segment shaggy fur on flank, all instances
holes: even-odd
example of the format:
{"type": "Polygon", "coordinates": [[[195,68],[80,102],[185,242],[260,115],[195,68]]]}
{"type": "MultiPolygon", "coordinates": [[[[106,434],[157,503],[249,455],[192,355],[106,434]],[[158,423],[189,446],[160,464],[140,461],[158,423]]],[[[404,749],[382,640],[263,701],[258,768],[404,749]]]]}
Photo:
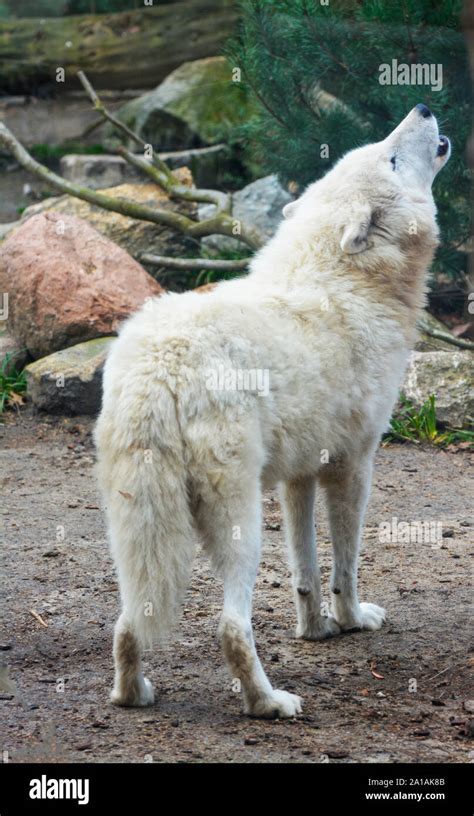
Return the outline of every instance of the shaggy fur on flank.
{"type": "Polygon", "coordinates": [[[439,136],[436,120],[424,106],[417,106],[385,140],[351,151],[329,173],[284,210],[285,217],[274,237],[253,259],[248,277],[219,284],[210,294],[169,294],[151,301],[125,323],[105,365],[103,406],[95,431],[99,479],[106,507],[111,546],[118,574],[122,604],[114,640],[115,682],[111,700],[117,705],[140,706],[153,703],[153,688],[141,671],[141,649],[167,635],[175,622],[190,576],[196,544],[200,541],[224,587],[224,603],[219,633],[231,676],[240,680],[245,713],[260,717],[293,717],[302,710],[299,696],[273,688],[256,654],[251,625],[252,594],[260,557],[262,488],[278,483],[281,487],[297,614],[297,637],[318,640],[352,629],[375,630],[382,626],[386,611],[376,604],[358,601],[357,560],[375,450],[391,415],[415,333],[415,324],[425,299],[425,277],[439,238],[430,184],[450,155],[449,140],[439,136]],[[313,519],[315,487],[318,482],[326,493],[334,554],[331,582],[331,613],[324,616],[313,519]]]}

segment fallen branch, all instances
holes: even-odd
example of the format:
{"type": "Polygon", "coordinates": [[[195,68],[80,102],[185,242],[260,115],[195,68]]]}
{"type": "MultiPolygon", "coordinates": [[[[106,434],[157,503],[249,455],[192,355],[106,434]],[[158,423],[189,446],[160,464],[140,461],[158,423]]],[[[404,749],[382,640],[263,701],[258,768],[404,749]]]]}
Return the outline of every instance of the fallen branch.
{"type": "Polygon", "coordinates": [[[236,271],[245,270],[248,266],[250,259],[229,260],[193,258],[187,259],[155,255],[145,253],[140,256],[139,260],[144,263],[159,267],[180,270],[192,270],[197,271],[202,270],[225,271],[236,271]]]}
{"type": "Polygon", "coordinates": [[[109,111],[96,92],[84,72],[79,71],[78,76],[95,109],[119,131],[124,133],[144,150],[148,147],[151,151],[150,160],[136,155],[123,147],[117,148],[116,152],[135,168],[139,169],[156,183],[172,198],[194,202],[215,204],[217,208],[217,215],[223,212],[230,213],[232,209],[232,200],[231,196],[216,190],[206,190],[187,187],[179,183],[175,175],[155,151],[152,145],[148,145],[140,136],[109,111]]]}
{"type": "Polygon", "coordinates": [[[126,160],[131,165],[140,170],[157,184],[172,198],[190,201],[197,203],[209,203],[215,205],[217,208],[216,216],[222,212],[230,214],[232,206],[232,201],[231,196],[216,190],[199,189],[194,187],[187,187],[179,183],[173,173],[171,179],[163,176],[162,172],[148,160],[129,151],[125,147],[120,147],[115,151],[126,160]]]}
{"type": "Polygon", "coordinates": [[[115,198],[85,187],[80,187],[66,180],[35,160],[4,124],[0,121],[0,144],[8,150],[23,168],[62,193],[67,194],[108,210],[133,218],[169,227],[190,237],[197,238],[218,234],[236,238],[254,249],[259,248],[261,242],[254,230],[242,226],[236,235],[236,221],[226,212],[217,213],[211,218],[201,221],[195,221],[185,215],[168,210],[156,209],[138,204],[127,199],[115,198]]]}
{"type": "MultiPolygon", "coordinates": [[[[77,75],[86,93],[89,97],[95,109],[118,130],[122,132],[126,135],[143,149],[147,148],[147,143],[137,134],[133,131],[123,122],[108,111],[91,84],[83,71],[78,71],[77,75]]],[[[166,176],[172,175],[172,171],[168,167],[155,153],[154,149],[152,160],[156,167],[166,176]]]]}
{"type": "Polygon", "coordinates": [[[4,124],[0,121],[0,142],[14,157],[22,167],[62,193],[70,195],[102,208],[133,218],[166,226],[190,237],[198,239],[206,236],[218,234],[235,238],[253,249],[259,249],[263,242],[255,229],[231,217],[232,197],[218,190],[199,189],[181,184],[168,166],[144,140],[110,112],[105,106],[84,73],[79,70],[78,77],[93,105],[100,115],[142,148],[151,148],[150,160],[136,155],[124,148],[119,148],[118,152],[132,165],[140,170],[151,179],[172,198],[197,203],[215,204],[216,210],[212,217],[198,222],[182,214],[168,210],[156,209],[137,204],[130,200],[114,198],[101,192],[78,186],[66,180],[35,160],[4,124]]]}
{"type": "Polygon", "coordinates": [[[419,321],[418,326],[426,335],[464,349],[466,349],[474,351],[474,342],[460,338],[458,338],[451,334],[440,331],[431,327],[423,321],[419,321]]]}

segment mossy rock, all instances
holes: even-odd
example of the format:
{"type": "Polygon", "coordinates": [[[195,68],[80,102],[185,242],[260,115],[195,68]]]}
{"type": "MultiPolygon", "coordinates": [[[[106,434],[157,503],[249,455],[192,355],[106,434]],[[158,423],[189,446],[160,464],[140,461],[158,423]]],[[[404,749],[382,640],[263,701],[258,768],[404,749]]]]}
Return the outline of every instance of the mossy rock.
{"type": "Polygon", "coordinates": [[[440,351],[428,352],[412,352],[401,391],[419,410],[433,393],[436,398],[436,416],[438,421],[450,428],[463,428],[472,430],[474,419],[474,390],[472,386],[474,379],[474,357],[471,351],[458,351],[450,352],[440,351]]]}
{"type": "Polygon", "coordinates": [[[54,414],[73,415],[83,414],[96,415],[100,409],[102,388],[102,373],[107,354],[116,337],[102,337],[90,340],[62,350],[42,358],[28,365],[25,370],[27,379],[27,395],[38,409],[54,414]]]}
{"type": "MultiPolygon", "coordinates": [[[[252,113],[252,103],[241,83],[233,81],[232,68],[224,57],[210,57],[185,63],[170,74],[156,89],[126,103],[118,112],[118,117],[145,140],[159,150],[178,150],[231,141],[237,129],[252,113]]],[[[116,146],[121,138],[110,125],[107,130],[106,142],[108,146],[116,146]]]]}

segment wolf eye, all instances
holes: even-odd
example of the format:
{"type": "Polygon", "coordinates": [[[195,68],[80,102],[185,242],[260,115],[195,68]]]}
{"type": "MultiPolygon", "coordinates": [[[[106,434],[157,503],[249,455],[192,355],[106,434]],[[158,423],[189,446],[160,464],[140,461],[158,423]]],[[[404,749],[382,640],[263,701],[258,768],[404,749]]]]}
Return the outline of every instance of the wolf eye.
{"type": "Polygon", "coordinates": [[[390,160],[391,163],[394,170],[395,170],[396,166],[396,157],[397,156],[393,155],[390,160]]]}

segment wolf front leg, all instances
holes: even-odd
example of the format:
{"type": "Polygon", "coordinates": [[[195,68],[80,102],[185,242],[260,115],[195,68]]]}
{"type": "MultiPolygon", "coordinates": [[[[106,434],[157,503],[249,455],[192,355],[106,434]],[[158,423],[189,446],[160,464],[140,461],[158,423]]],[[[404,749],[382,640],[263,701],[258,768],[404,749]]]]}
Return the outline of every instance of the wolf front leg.
{"type": "Polygon", "coordinates": [[[357,587],[358,559],[361,535],[371,482],[373,453],[358,461],[354,461],[340,469],[325,481],[331,534],[333,549],[333,567],[331,579],[332,609],[333,615],[343,630],[375,630],[381,627],[385,619],[385,610],[373,603],[359,603],[357,587]]]}
{"type": "Polygon", "coordinates": [[[324,639],[340,633],[340,628],[332,616],[324,613],[322,605],[320,575],[315,536],[314,513],[315,480],[310,478],[285,483],[282,488],[282,496],[290,562],[297,614],[297,622],[296,637],[312,640],[324,639]]]}

